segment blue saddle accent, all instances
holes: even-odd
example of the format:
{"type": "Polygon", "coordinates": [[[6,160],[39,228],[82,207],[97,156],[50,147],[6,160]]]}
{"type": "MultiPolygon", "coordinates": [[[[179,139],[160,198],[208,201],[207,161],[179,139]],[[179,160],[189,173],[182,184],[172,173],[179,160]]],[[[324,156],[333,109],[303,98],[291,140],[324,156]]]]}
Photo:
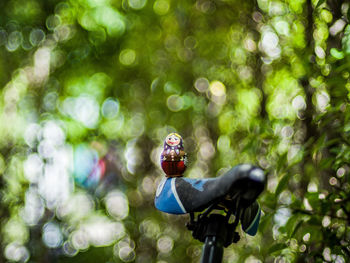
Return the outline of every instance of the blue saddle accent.
{"type": "Polygon", "coordinates": [[[169,213],[172,214],[185,214],[186,212],[178,196],[175,186],[175,179],[177,178],[165,178],[159,183],[158,188],[156,194],[155,200],[154,202],[157,209],[163,212],[169,213]]]}
{"type": "Polygon", "coordinates": [[[185,181],[191,184],[193,188],[197,189],[197,190],[202,192],[204,189],[204,184],[209,180],[211,179],[197,179],[183,178],[185,181]]]}
{"type": "Polygon", "coordinates": [[[247,229],[243,229],[246,233],[252,236],[255,236],[258,230],[258,228],[260,221],[261,213],[261,209],[259,205],[259,209],[253,220],[250,225],[247,229]]]}

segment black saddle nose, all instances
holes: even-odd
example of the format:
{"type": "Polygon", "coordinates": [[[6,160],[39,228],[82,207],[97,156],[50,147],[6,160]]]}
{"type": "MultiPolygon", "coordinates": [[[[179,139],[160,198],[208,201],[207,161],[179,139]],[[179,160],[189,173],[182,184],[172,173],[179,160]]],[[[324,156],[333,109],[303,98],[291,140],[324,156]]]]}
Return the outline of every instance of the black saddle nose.
{"type": "Polygon", "coordinates": [[[251,165],[242,164],[244,165],[239,165],[230,170],[225,174],[221,180],[225,181],[229,184],[231,184],[231,187],[228,191],[226,199],[232,200],[238,197],[240,198],[241,206],[246,207],[253,203],[264,189],[266,182],[266,177],[262,169],[251,165]]]}

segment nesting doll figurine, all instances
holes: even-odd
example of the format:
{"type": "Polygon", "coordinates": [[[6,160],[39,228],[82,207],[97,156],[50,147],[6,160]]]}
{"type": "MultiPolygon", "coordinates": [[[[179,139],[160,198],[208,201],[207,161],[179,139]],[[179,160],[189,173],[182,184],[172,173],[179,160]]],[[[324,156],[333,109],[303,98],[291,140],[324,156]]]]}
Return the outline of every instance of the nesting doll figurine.
{"type": "Polygon", "coordinates": [[[182,137],[176,133],[170,133],[165,139],[163,152],[161,154],[161,166],[167,177],[179,177],[183,176],[183,174],[187,166],[187,155],[184,150],[182,137]]]}

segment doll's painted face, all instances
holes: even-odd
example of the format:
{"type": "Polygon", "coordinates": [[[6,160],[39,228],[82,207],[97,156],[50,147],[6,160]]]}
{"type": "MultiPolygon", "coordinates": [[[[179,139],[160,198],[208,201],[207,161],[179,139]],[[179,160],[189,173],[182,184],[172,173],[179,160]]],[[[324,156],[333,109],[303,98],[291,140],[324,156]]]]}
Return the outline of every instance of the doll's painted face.
{"type": "Polygon", "coordinates": [[[181,138],[175,134],[173,133],[171,134],[169,134],[166,138],[166,144],[172,147],[179,145],[181,141],[181,138]]]}

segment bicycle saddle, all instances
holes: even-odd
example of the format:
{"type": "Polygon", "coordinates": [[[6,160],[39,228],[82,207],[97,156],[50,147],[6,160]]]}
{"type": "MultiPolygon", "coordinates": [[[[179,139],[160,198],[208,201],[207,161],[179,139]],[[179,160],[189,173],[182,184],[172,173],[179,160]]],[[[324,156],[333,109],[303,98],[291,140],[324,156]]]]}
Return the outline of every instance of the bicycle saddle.
{"type": "Polygon", "coordinates": [[[164,178],[159,184],[156,192],[155,203],[156,208],[161,211],[172,214],[182,214],[194,212],[199,212],[213,204],[217,204],[224,207],[233,209],[238,199],[242,208],[246,208],[252,204],[263,190],[266,182],[266,177],[261,169],[249,164],[242,164],[236,166],[221,176],[216,178],[200,179],[194,179],[181,177],[171,178],[164,178]]]}

